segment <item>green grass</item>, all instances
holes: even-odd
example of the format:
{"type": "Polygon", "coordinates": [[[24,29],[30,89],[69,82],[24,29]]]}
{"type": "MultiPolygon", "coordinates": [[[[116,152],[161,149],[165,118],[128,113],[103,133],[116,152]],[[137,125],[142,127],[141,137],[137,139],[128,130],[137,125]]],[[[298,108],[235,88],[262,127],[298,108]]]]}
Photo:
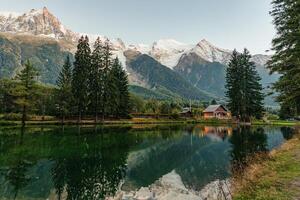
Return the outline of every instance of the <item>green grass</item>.
{"type": "MultiPolygon", "coordinates": [[[[153,124],[157,123],[161,124],[174,123],[183,123],[181,124],[191,123],[195,124],[197,123],[201,124],[214,125],[232,125],[237,123],[231,120],[207,119],[197,118],[186,118],[182,117],[178,119],[158,118],[140,118],[113,120],[106,120],[102,123],[100,120],[98,124],[121,124],[119,125],[126,124],[153,124]]],[[[57,125],[61,124],[61,121],[51,116],[46,116],[46,118],[43,122],[41,119],[41,116],[36,116],[31,116],[32,120],[27,121],[26,124],[31,125],[57,125]]],[[[262,125],[268,125],[289,126],[293,126],[300,125],[299,122],[279,120],[271,120],[268,122],[261,120],[255,120],[250,124],[259,126],[262,125]]],[[[5,116],[0,114],[0,125],[20,125],[22,121],[16,119],[12,117],[6,117],[7,119],[3,117],[5,116]]],[[[65,124],[71,125],[73,124],[77,124],[77,120],[75,119],[73,120],[65,120],[65,124]]],[[[82,124],[95,124],[93,120],[82,120],[82,124]]]]}
{"type": "Polygon", "coordinates": [[[298,137],[284,144],[282,148],[278,150],[272,155],[270,159],[260,164],[250,167],[242,181],[233,184],[238,185],[237,191],[234,194],[234,200],[288,200],[300,197],[300,188],[298,188],[296,182],[299,184],[300,182],[300,141],[298,137]]]}
{"type": "Polygon", "coordinates": [[[278,120],[271,120],[268,122],[266,122],[262,120],[256,120],[251,122],[253,123],[251,124],[256,125],[271,125],[286,126],[291,126],[300,125],[300,122],[294,121],[278,120]]]}

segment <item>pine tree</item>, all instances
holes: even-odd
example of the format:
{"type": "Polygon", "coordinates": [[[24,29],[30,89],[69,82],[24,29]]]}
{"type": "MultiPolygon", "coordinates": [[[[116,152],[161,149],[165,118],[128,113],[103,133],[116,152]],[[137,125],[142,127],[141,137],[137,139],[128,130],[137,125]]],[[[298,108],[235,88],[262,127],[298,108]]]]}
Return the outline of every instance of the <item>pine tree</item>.
{"type": "Polygon", "coordinates": [[[246,48],[243,53],[244,54],[239,54],[235,49],[234,51],[231,60],[227,69],[226,78],[226,96],[228,99],[228,106],[232,113],[232,115],[243,121],[250,121],[251,117],[261,118],[263,110],[263,103],[264,97],[262,93],[262,86],[260,83],[260,78],[255,68],[254,62],[250,62],[251,56],[246,48]]]}
{"type": "Polygon", "coordinates": [[[300,58],[300,22],[300,0],[272,0],[273,9],[270,13],[274,18],[273,22],[277,31],[276,37],[272,41],[273,46],[272,50],[276,52],[272,57],[271,61],[268,62],[268,66],[272,73],[277,72],[282,75],[279,80],[274,85],[275,90],[280,93],[277,99],[285,110],[290,106],[289,110],[295,115],[300,113],[300,58]]]}
{"type": "Polygon", "coordinates": [[[107,86],[107,99],[106,106],[107,110],[106,112],[110,115],[115,116],[113,117],[118,117],[119,113],[120,101],[120,97],[121,95],[118,87],[119,83],[118,77],[119,63],[118,59],[117,58],[112,61],[111,69],[109,71],[106,84],[107,86]]]}
{"type": "Polygon", "coordinates": [[[251,56],[248,50],[244,48],[244,52],[241,56],[243,68],[243,77],[242,82],[243,98],[242,103],[243,101],[242,108],[243,112],[241,113],[243,114],[242,118],[247,120],[248,121],[249,121],[251,116],[258,118],[258,119],[262,117],[262,114],[264,110],[263,105],[264,95],[262,94],[262,90],[263,90],[262,86],[260,83],[261,79],[257,71],[256,72],[256,67],[254,63],[249,60],[251,60],[251,56]]]}
{"type": "Polygon", "coordinates": [[[110,74],[111,69],[112,65],[112,61],[111,57],[112,57],[110,42],[109,40],[106,40],[103,47],[103,61],[102,80],[102,92],[103,90],[101,97],[102,104],[101,105],[102,118],[103,120],[105,116],[109,115],[111,111],[113,108],[112,107],[114,106],[111,102],[113,99],[110,98],[111,94],[111,91],[114,90],[114,86],[113,82],[110,81],[111,77],[109,76],[110,74]]]}
{"type": "Polygon", "coordinates": [[[91,64],[91,50],[89,46],[89,40],[87,36],[83,37],[83,35],[79,40],[76,53],[75,54],[75,59],[73,72],[72,87],[72,91],[74,95],[78,113],[78,121],[80,124],[81,120],[82,114],[86,110],[88,103],[88,92],[89,86],[88,88],[89,81],[88,77],[91,64]]]}
{"type": "Polygon", "coordinates": [[[25,122],[27,118],[27,115],[29,111],[33,106],[34,102],[33,100],[35,95],[35,91],[36,79],[38,75],[38,73],[34,66],[33,66],[29,60],[25,63],[23,70],[16,76],[16,80],[19,81],[19,85],[18,83],[14,89],[13,88],[12,94],[16,99],[15,103],[21,108],[22,112],[22,124],[25,125],[25,122]]]}
{"type": "Polygon", "coordinates": [[[115,58],[113,63],[111,72],[111,76],[114,82],[114,86],[115,91],[113,90],[112,89],[113,93],[112,96],[116,98],[115,102],[116,104],[114,111],[115,116],[120,117],[128,117],[129,111],[129,101],[130,95],[129,97],[128,82],[128,78],[125,70],[123,70],[122,65],[119,60],[118,58],[115,58]]]}
{"type": "Polygon", "coordinates": [[[92,108],[92,109],[95,113],[95,121],[97,124],[98,118],[98,114],[100,107],[100,102],[103,100],[101,99],[103,92],[103,76],[104,56],[104,48],[100,38],[97,38],[96,42],[95,40],[94,48],[93,52],[91,56],[91,68],[89,78],[90,96],[90,100],[92,108]]]}
{"type": "Polygon", "coordinates": [[[228,100],[228,107],[230,110],[233,116],[240,118],[241,114],[241,97],[242,99],[241,87],[240,82],[241,84],[241,76],[240,76],[242,72],[241,69],[240,57],[239,53],[235,50],[234,50],[229,64],[226,73],[226,84],[225,86],[226,90],[226,94],[225,94],[228,100]]]}
{"type": "Polygon", "coordinates": [[[214,98],[210,103],[210,105],[217,105],[217,102],[214,98]]]}
{"type": "Polygon", "coordinates": [[[57,98],[62,119],[62,123],[64,123],[65,116],[70,113],[73,96],[72,91],[72,66],[69,55],[67,57],[58,78],[57,83],[58,88],[59,86],[57,93],[57,98]]]}

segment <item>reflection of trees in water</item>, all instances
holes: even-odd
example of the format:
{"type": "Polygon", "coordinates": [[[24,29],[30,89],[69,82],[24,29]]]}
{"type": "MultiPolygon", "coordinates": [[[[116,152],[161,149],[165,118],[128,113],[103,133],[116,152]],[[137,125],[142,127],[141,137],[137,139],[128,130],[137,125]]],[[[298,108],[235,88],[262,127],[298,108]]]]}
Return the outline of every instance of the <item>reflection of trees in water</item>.
{"type": "MultiPolygon", "coordinates": [[[[22,152],[21,152],[16,155],[15,154],[14,160],[7,171],[5,176],[5,180],[7,180],[13,188],[13,192],[14,196],[13,199],[16,199],[18,195],[18,192],[23,188],[30,182],[30,178],[27,174],[28,168],[33,164],[28,161],[24,159],[23,160],[23,156],[22,152]]],[[[20,137],[18,142],[18,146],[22,146],[23,144],[24,134],[25,128],[23,125],[20,132],[20,137]]]]}
{"type": "Polygon", "coordinates": [[[226,179],[229,175],[230,171],[229,166],[229,157],[228,153],[229,145],[227,141],[220,141],[218,142],[212,142],[204,146],[198,146],[198,150],[180,166],[176,170],[181,177],[185,185],[195,190],[199,190],[207,184],[218,179],[226,179]]]}
{"type": "Polygon", "coordinates": [[[263,153],[267,152],[267,136],[265,133],[263,128],[256,128],[252,129],[251,127],[243,126],[244,127],[240,127],[233,130],[233,134],[229,140],[232,145],[231,155],[232,161],[232,167],[233,173],[238,173],[243,172],[243,170],[247,165],[251,159],[252,158],[259,153],[263,153]]]}
{"type": "Polygon", "coordinates": [[[289,127],[281,127],[280,129],[284,138],[287,140],[288,140],[292,139],[295,133],[295,130],[293,128],[289,127]]]}
{"type": "MultiPolygon", "coordinates": [[[[1,154],[0,167],[4,169],[3,182],[9,182],[5,176],[10,168],[16,163],[16,154],[21,153],[19,159],[35,164],[24,169],[24,173],[29,174],[32,178],[20,187],[18,196],[23,196],[29,198],[37,198],[44,199],[48,197],[53,185],[58,197],[72,199],[101,199],[102,196],[113,194],[116,190],[125,173],[126,167],[126,161],[129,151],[146,148],[145,146],[152,145],[158,141],[181,136],[181,131],[176,135],[173,134],[178,127],[165,127],[152,129],[133,130],[129,127],[116,128],[110,127],[85,127],[80,129],[77,127],[63,127],[63,129],[57,127],[46,127],[42,130],[36,127],[27,128],[24,137],[17,134],[15,129],[7,136],[0,135],[0,139],[2,143],[0,147],[1,154]],[[48,176],[50,166],[51,170],[52,176],[48,176]]],[[[7,184],[7,190],[1,184],[0,189],[0,196],[13,195],[11,184],[7,184]]],[[[21,182],[16,180],[16,183],[21,182]]]]}
{"type": "Polygon", "coordinates": [[[61,200],[62,198],[62,197],[64,190],[66,182],[66,172],[65,159],[57,159],[54,164],[53,168],[52,169],[52,179],[56,192],[58,198],[56,199],[61,200]]]}
{"type": "Polygon", "coordinates": [[[19,191],[23,188],[29,183],[30,179],[26,174],[28,169],[31,165],[32,164],[27,161],[23,160],[19,160],[11,166],[10,167],[7,173],[5,178],[11,185],[14,189],[14,198],[15,200],[17,196],[19,191]]]}
{"type": "Polygon", "coordinates": [[[80,150],[80,155],[72,155],[71,157],[56,159],[55,164],[52,170],[52,178],[58,198],[59,200],[63,195],[64,190],[66,189],[67,199],[103,199],[107,196],[114,195],[122,179],[124,178],[126,170],[126,161],[128,153],[130,141],[124,137],[112,137],[110,141],[105,141],[106,145],[103,145],[103,139],[97,144],[90,148],[88,141],[84,141],[84,149],[80,150]],[[111,143],[115,147],[111,147],[108,143],[111,143]]]}

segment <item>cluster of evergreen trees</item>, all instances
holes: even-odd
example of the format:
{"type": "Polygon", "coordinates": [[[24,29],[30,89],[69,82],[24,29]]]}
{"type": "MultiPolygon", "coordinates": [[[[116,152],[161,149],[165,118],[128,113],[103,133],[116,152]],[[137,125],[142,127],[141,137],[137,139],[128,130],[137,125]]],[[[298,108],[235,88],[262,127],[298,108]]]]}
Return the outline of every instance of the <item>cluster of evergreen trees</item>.
{"type": "Polygon", "coordinates": [[[279,93],[278,100],[281,105],[281,116],[284,118],[296,116],[300,114],[300,30],[300,0],[272,0],[273,9],[270,13],[274,18],[273,22],[277,31],[276,37],[273,40],[273,46],[272,50],[276,53],[272,57],[271,61],[267,64],[272,73],[276,72],[281,75],[279,81],[274,84],[275,90],[279,93]]]}
{"type": "Polygon", "coordinates": [[[89,41],[87,37],[81,37],[79,41],[74,63],[73,65],[71,58],[67,57],[57,80],[57,87],[48,86],[38,83],[38,72],[30,61],[25,62],[23,69],[12,79],[0,79],[0,113],[6,113],[5,117],[15,120],[21,118],[23,123],[29,118],[29,114],[37,114],[44,117],[46,115],[60,115],[63,122],[66,117],[78,115],[78,122],[80,122],[83,115],[88,116],[94,116],[97,123],[99,114],[104,119],[105,117],[122,118],[129,117],[130,99],[128,87],[128,80],[126,72],[124,71],[118,58],[113,58],[109,41],[102,42],[99,38],[95,42],[93,52],[89,46],[89,41]],[[13,113],[21,113],[21,117],[13,113]]]}
{"type": "Polygon", "coordinates": [[[95,120],[97,123],[100,114],[102,118],[107,117],[128,117],[129,113],[129,100],[128,81],[126,72],[122,68],[121,64],[118,58],[113,59],[111,51],[110,43],[107,39],[104,43],[98,38],[94,45],[93,51],[90,49],[88,36],[84,37],[82,36],[79,41],[75,55],[75,60],[73,70],[70,58],[67,58],[62,70],[59,76],[57,84],[59,88],[58,92],[60,113],[63,119],[75,109],[77,112],[79,123],[81,120],[83,114],[95,115],[95,120]]]}
{"type": "Polygon", "coordinates": [[[261,78],[259,76],[256,70],[254,62],[250,62],[251,56],[246,48],[243,53],[239,54],[235,49],[233,53],[231,60],[227,69],[226,78],[226,96],[228,99],[228,106],[232,113],[232,115],[243,121],[250,121],[251,117],[261,118],[264,109],[263,106],[264,95],[262,93],[262,86],[260,83],[261,78]]]}

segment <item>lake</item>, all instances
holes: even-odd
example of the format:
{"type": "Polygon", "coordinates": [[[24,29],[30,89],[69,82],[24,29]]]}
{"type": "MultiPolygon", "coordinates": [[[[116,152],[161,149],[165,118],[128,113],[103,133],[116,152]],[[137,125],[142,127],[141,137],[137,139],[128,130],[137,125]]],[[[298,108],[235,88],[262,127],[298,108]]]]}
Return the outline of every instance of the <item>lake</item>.
{"type": "Polygon", "coordinates": [[[177,173],[186,187],[196,191],[213,181],[218,179],[222,180],[231,177],[233,166],[237,164],[243,166],[247,164],[247,158],[255,153],[266,152],[281,145],[285,141],[292,137],[292,129],[287,127],[248,127],[234,128],[230,127],[194,125],[176,126],[149,126],[137,125],[130,127],[98,127],[54,126],[30,127],[25,129],[10,127],[0,127],[0,199],[102,199],[109,196],[113,196],[118,190],[131,191],[153,184],[163,176],[173,171],[177,173]]]}

